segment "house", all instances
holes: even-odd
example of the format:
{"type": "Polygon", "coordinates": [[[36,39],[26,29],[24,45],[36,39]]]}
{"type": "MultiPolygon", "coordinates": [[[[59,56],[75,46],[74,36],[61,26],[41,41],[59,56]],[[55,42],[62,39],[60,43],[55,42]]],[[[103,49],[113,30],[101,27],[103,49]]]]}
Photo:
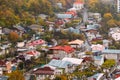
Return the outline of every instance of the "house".
{"type": "Polygon", "coordinates": [[[31,46],[35,46],[45,44],[45,41],[41,39],[37,39],[39,40],[35,40],[27,43],[26,46],[29,46],[27,47],[31,46]]]}
{"type": "Polygon", "coordinates": [[[17,26],[13,26],[15,30],[16,29],[18,31],[23,33],[27,31],[24,29],[25,28],[19,25],[15,25],[17,26]]]}
{"type": "Polygon", "coordinates": [[[13,66],[11,62],[12,61],[6,61],[0,60],[0,75],[3,75],[4,72],[11,73],[12,69],[12,65],[13,66]]]}
{"type": "Polygon", "coordinates": [[[120,59],[120,50],[108,49],[104,49],[106,50],[101,51],[101,54],[107,59],[113,59],[117,61],[119,61],[120,59]]]}
{"type": "Polygon", "coordinates": [[[12,30],[8,28],[3,28],[2,32],[4,33],[2,34],[9,34],[12,30]]]}
{"type": "Polygon", "coordinates": [[[70,58],[66,57],[62,59],[62,61],[66,61],[70,62],[75,65],[81,65],[81,64],[83,60],[83,59],[74,58],[70,58]]]}
{"type": "Polygon", "coordinates": [[[104,80],[104,73],[98,73],[94,75],[90,77],[89,76],[87,80],[104,80]]]}
{"type": "Polygon", "coordinates": [[[44,14],[40,14],[37,16],[44,20],[49,16],[44,14]]]}
{"type": "Polygon", "coordinates": [[[5,61],[0,60],[0,75],[1,75],[4,73],[2,72],[6,70],[6,65],[5,61]]]}
{"type": "Polygon", "coordinates": [[[73,8],[69,8],[68,11],[72,11],[77,12],[76,8],[72,7],[73,8]]]}
{"type": "Polygon", "coordinates": [[[94,63],[99,66],[100,64],[101,66],[104,62],[104,57],[102,56],[95,56],[93,57],[94,59],[94,63]]]}
{"type": "Polygon", "coordinates": [[[69,45],[70,43],[71,47],[76,48],[80,48],[84,43],[84,41],[82,40],[76,39],[76,40],[68,42],[69,45]]]}
{"type": "Polygon", "coordinates": [[[59,25],[63,25],[64,23],[65,22],[61,19],[57,19],[55,22],[55,24],[59,25]]]}
{"type": "Polygon", "coordinates": [[[20,48],[25,46],[25,42],[17,42],[17,43],[16,47],[20,48]]]}
{"type": "Polygon", "coordinates": [[[38,24],[33,24],[27,27],[38,33],[39,32],[44,31],[43,26],[37,25],[38,24]]]}
{"type": "Polygon", "coordinates": [[[1,49],[0,55],[6,54],[10,52],[13,52],[9,50],[9,49],[11,45],[11,44],[7,42],[4,44],[2,44],[1,49]]]}
{"type": "Polygon", "coordinates": [[[81,0],[76,0],[73,4],[73,8],[77,9],[75,10],[80,10],[84,8],[84,2],[81,0]]]}
{"type": "Polygon", "coordinates": [[[60,13],[55,15],[58,17],[56,18],[64,19],[68,18],[69,19],[73,18],[73,15],[71,14],[67,14],[63,13],[65,14],[60,13]]]}
{"type": "Polygon", "coordinates": [[[52,50],[53,54],[53,58],[62,59],[65,57],[72,57],[74,54],[74,50],[75,52],[74,48],[73,48],[69,46],[65,45],[66,46],[57,46],[49,48],[49,50],[52,50]]]}
{"type": "Polygon", "coordinates": [[[26,59],[31,59],[31,57],[34,57],[36,60],[41,54],[41,53],[35,50],[30,50],[32,51],[28,51],[24,53],[25,59],[28,60],[26,59]]]}
{"type": "Polygon", "coordinates": [[[120,77],[119,77],[114,80],[120,80],[120,77]]]}
{"type": "Polygon", "coordinates": [[[78,29],[76,29],[72,27],[68,28],[68,31],[72,33],[79,34],[80,34],[80,30],[78,29]]]}
{"type": "Polygon", "coordinates": [[[68,11],[64,14],[73,14],[71,15],[75,18],[77,15],[76,11],[68,11]]]}
{"type": "Polygon", "coordinates": [[[98,33],[97,28],[98,30],[99,26],[94,24],[92,25],[87,25],[86,29],[84,30],[88,33],[98,34],[96,33],[98,33]]]}
{"type": "Polygon", "coordinates": [[[91,47],[93,51],[101,51],[105,49],[105,47],[103,45],[99,44],[92,44],[91,47]]]}
{"type": "Polygon", "coordinates": [[[46,67],[41,67],[33,71],[32,74],[34,74],[36,76],[36,80],[45,80],[46,78],[50,78],[48,79],[53,80],[55,77],[55,69],[52,68],[48,66],[44,66],[46,67]]]}
{"type": "Polygon", "coordinates": [[[52,59],[47,65],[55,67],[60,70],[62,70],[61,74],[66,73],[70,73],[74,71],[76,66],[77,65],[75,65],[72,63],[68,61],[59,60],[53,59],[52,59]]]}
{"type": "Polygon", "coordinates": [[[8,76],[0,76],[0,80],[8,80],[8,76]]]}
{"type": "Polygon", "coordinates": [[[105,39],[103,41],[103,46],[106,48],[104,49],[108,49],[110,41],[105,39]]]}
{"type": "Polygon", "coordinates": [[[112,34],[112,38],[116,41],[120,41],[120,31],[118,34],[117,32],[112,34]]]}
{"type": "Polygon", "coordinates": [[[116,28],[110,28],[109,32],[109,36],[110,36],[116,41],[120,41],[120,28],[118,27],[114,27],[116,28]]]}
{"type": "Polygon", "coordinates": [[[63,4],[59,2],[55,4],[61,9],[63,8],[63,4]]]}
{"type": "Polygon", "coordinates": [[[94,23],[94,19],[96,22],[100,22],[102,19],[102,18],[100,13],[96,13],[88,12],[88,17],[93,19],[92,20],[94,23]]]}

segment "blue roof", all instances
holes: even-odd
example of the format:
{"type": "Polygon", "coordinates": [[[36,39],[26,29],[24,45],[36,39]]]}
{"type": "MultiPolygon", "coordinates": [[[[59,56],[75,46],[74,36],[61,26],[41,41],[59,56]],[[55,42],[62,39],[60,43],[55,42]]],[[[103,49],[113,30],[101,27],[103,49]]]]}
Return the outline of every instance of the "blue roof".
{"type": "Polygon", "coordinates": [[[102,53],[115,54],[120,54],[120,50],[108,49],[106,49],[102,51],[102,53]]]}
{"type": "Polygon", "coordinates": [[[94,56],[94,59],[97,60],[101,60],[102,58],[102,56],[94,56]]]}
{"type": "Polygon", "coordinates": [[[8,77],[6,76],[0,76],[0,80],[8,80],[8,77]]]}
{"type": "Polygon", "coordinates": [[[80,30],[79,29],[75,29],[71,27],[68,29],[71,33],[72,32],[78,34],[80,33],[80,30]]]}
{"type": "Polygon", "coordinates": [[[54,59],[52,60],[48,63],[48,65],[60,68],[65,68],[69,65],[72,65],[72,63],[67,61],[57,60],[54,59]]]}
{"type": "Polygon", "coordinates": [[[96,78],[101,74],[99,73],[96,74],[91,77],[98,79],[96,78]]]}
{"type": "Polygon", "coordinates": [[[72,18],[72,15],[70,14],[57,14],[57,17],[60,18],[64,19],[65,18],[72,18]]]}

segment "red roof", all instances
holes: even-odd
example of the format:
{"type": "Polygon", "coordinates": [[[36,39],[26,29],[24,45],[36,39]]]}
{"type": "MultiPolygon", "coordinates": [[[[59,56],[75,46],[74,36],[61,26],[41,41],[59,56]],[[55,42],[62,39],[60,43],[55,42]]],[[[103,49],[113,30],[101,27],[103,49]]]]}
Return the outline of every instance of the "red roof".
{"type": "Polygon", "coordinates": [[[0,60],[0,67],[5,67],[6,65],[6,63],[4,61],[0,60]]]}
{"type": "Polygon", "coordinates": [[[59,25],[65,24],[64,23],[64,21],[62,20],[57,20],[55,23],[59,25]]]}
{"type": "Polygon", "coordinates": [[[90,61],[92,61],[92,58],[90,57],[86,57],[82,58],[83,60],[83,62],[90,61]]]}
{"type": "Polygon", "coordinates": [[[120,77],[120,74],[115,74],[115,78],[116,78],[120,77]]]}
{"type": "Polygon", "coordinates": [[[76,14],[76,12],[74,11],[69,11],[64,14],[72,14],[74,17],[76,14]]]}
{"type": "Polygon", "coordinates": [[[40,39],[38,40],[33,41],[29,43],[28,42],[28,46],[32,46],[44,44],[46,42],[44,40],[40,39]]]}
{"type": "Polygon", "coordinates": [[[84,4],[84,2],[80,0],[77,0],[73,3],[76,4],[84,4]]]}
{"type": "Polygon", "coordinates": [[[82,2],[74,2],[74,4],[85,4],[82,2]]]}
{"type": "Polygon", "coordinates": [[[33,55],[33,56],[38,52],[36,51],[30,51],[25,54],[33,55]]]}
{"type": "Polygon", "coordinates": [[[70,53],[74,51],[74,48],[73,48],[69,46],[56,46],[49,49],[56,50],[62,50],[68,53],[70,53]]]}
{"type": "Polygon", "coordinates": [[[53,75],[54,74],[54,70],[53,70],[49,67],[43,67],[45,68],[40,68],[33,72],[35,74],[48,75],[53,75]]]}

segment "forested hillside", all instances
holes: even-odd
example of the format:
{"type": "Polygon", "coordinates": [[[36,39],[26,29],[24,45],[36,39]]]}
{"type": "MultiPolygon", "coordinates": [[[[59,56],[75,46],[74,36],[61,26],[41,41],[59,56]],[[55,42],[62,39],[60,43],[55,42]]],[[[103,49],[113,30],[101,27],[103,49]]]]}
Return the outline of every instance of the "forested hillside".
{"type": "Polygon", "coordinates": [[[24,23],[31,24],[35,22],[35,16],[36,16],[41,13],[49,15],[52,15],[53,13],[51,3],[47,0],[0,0],[0,26],[5,27],[11,27],[11,26],[20,22],[24,23]]]}
{"type": "Polygon", "coordinates": [[[0,26],[5,27],[10,27],[14,25],[14,24],[21,23],[30,24],[35,23],[35,18],[37,15],[42,13],[43,14],[50,15],[50,16],[54,14],[54,7],[56,7],[52,4],[55,4],[59,2],[62,3],[63,7],[69,7],[73,5],[71,5],[74,0],[0,0],[0,26]]]}

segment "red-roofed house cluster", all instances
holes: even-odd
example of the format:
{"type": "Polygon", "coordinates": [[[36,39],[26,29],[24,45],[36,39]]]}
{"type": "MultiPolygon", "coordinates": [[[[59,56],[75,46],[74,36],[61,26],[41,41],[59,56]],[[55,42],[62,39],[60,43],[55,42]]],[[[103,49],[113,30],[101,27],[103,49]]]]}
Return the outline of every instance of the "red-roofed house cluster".
{"type": "Polygon", "coordinates": [[[63,59],[61,58],[68,57],[72,57],[74,54],[74,50],[75,52],[74,48],[73,48],[70,46],[64,45],[66,46],[57,46],[49,48],[50,51],[51,49],[53,53],[53,57],[51,58],[63,59]]]}

